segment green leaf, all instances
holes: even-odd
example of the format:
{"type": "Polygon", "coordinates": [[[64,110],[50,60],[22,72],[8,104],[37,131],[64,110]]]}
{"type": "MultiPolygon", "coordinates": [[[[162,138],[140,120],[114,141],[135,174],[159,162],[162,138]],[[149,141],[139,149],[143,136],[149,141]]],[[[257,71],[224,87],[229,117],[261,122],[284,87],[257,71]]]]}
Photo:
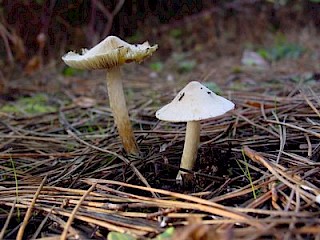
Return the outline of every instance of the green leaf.
{"type": "Polygon", "coordinates": [[[207,82],[203,84],[205,85],[205,86],[212,91],[217,94],[221,94],[221,92],[222,92],[220,88],[216,83],[212,82],[207,82]]]}
{"type": "Polygon", "coordinates": [[[64,68],[62,73],[63,73],[64,76],[69,77],[74,76],[78,73],[82,72],[83,71],[78,69],[72,68],[67,66],[67,67],[64,68]]]}
{"type": "Polygon", "coordinates": [[[172,29],[169,33],[170,36],[174,38],[178,38],[182,36],[182,30],[178,28],[174,29],[172,29]]]}
{"type": "Polygon", "coordinates": [[[270,55],[266,49],[259,49],[257,52],[259,55],[265,59],[269,60],[270,56],[270,55]]]}
{"type": "Polygon", "coordinates": [[[150,68],[154,71],[159,72],[163,69],[163,65],[164,66],[162,62],[155,62],[150,64],[150,68]]]}
{"type": "Polygon", "coordinates": [[[43,5],[45,1],[46,0],[36,0],[36,3],[39,5],[43,5]]]}
{"type": "Polygon", "coordinates": [[[174,227],[170,227],[166,229],[164,233],[163,231],[163,233],[159,235],[155,238],[152,240],[161,240],[170,239],[172,236],[174,232],[174,227]]]}
{"type": "Polygon", "coordinates": [[[115,232],[110,232],[107,237],[107,240],[135,240],[137,239],[128,234],[115,232]]]}
{"type": "Polygon", "coordinates": [[[258,50],[257,53],[264,58],[270,61],[277,61],[283,59],[296,59],[300,57],[303,53],[305,50],[303,47],[297,44],[285,42],[282,38],[278,38],[275,45],[269,48],[261,49],[258,50]]]}
{"type": "Polygon", "coordinates": [[[196,64],[196,61],[194,60],[184,60],[180,62],[179,61],[178,67],[178,71],[182,73],[186,73],[191,71],[195,68],[196,64]]]}

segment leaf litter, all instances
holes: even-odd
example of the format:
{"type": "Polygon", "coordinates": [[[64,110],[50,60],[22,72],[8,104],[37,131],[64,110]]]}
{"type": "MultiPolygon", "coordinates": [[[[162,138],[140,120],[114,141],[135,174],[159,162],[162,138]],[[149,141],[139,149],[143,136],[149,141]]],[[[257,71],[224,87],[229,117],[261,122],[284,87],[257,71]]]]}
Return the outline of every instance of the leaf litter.
{"type": "MultiPolygon", "coordinates": [[[[312,76],[284,75],[282,70],[269,69],[265,77],[268,81],[260,81],[258,85],[246,80],[262,77],[259,72],[243,70],[234,74],[240,81],[241,87],[234,88],[235,77],[220,85],[222,94],[236,103],[236,110],[218,118],[207,120],[202,123],[201,141],[196,168],[192,171],[193,181],[190,185],[176,185],[175,180],[183,147],[185,124],[176,124],[157,121],[154,115],[159,107],[170,101],[186,80],[177,76],[177,85],[170,82],[158,84],[160,76],[150,82],[148,69],[142,66],[138,69],[141,81],[130,82],[128,89],[133,91],[128,102],[137,140],[143,154],[140,158],[126,155],[122,149],[108,104],[88,94],[83,103],[71,94],[66,94],[72,101],[62,101],[61,106],[48,112],[31,115],[4,113],[0,114],[0,203],[2,212],[0,222],[3,227],[0,236],[6,239],[18,236],[63,238],[74,239],[103,239],[111,232],[126,233],[134,238],[152,239],[171,227],[175,228],[172,239],[231,239],[315,239],[320,236],[319,226],[320,164],[320,117],[319,110],[320,104],[318,80],[312,76]]],[[[212,77],[204,76],[209,85],[212,77]]]]}

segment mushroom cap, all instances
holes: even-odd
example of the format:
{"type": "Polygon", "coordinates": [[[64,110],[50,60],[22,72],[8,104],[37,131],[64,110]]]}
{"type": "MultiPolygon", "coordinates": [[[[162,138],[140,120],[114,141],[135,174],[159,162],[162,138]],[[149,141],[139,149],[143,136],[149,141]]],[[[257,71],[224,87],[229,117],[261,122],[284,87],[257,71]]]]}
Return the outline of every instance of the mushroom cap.
{"type": "Polygon", "coordinates": [[[78,54],[74,52],[69,52],[62,57],[62,60],[68,65],[75,68],[82,69],[108,69],[127,63],[134,61],[140,63],[146,58],[152,55],[152,53],[156,51],[159,45],[150,46],[149,42],[145,42],[142,44],[137,44],[133,45],[126,42],[115,36],[109,36],[92,48],[88,50],[83,48],[82,54],[78,54]]]}
{"type": "Polygon", "coordinates": [[[228,100],[222,97],[217,95],[209,89],[196,81],[192,81],[183,88],[171,102],[160,109],[156,113],[156,117],[161,120],[173,122],[180,122],[197,121],[211,118],[216,117],[222,115],[230,110],[234,109],[235,104],[228,100]]]}

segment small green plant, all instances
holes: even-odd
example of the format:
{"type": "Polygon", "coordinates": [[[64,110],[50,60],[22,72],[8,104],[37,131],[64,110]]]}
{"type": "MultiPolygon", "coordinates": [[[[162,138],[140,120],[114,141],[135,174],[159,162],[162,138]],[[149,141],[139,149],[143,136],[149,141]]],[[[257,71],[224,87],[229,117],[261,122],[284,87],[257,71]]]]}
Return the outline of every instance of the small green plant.
{"type": "Polygon", "coordinates": [[[194,69],[196,65],[196,61],[194,60],[184,60],[180,62],[179,61],[178,70],[179,72],[183,73],[190,72],[194,69]]]}
{"type": "Polygon", "coordinates": [[[174,232],[174,227],[170,227],[168,228],[162,233],[152,240],[163,240],[170,239],[172,236],[174,232]]]}
{"type": "Polygon", "coordinates": [[[221,88],[215,83],[213,82],[207,82],[203,84],[205,85],[205,86],[215,93],[220,95],[222,92],[221,88]]]}
{"type": "Polygon", "coordinates": [[[82,70],[81,70],[69,67],[70,66],[66,66],[66,68],[65,66],[62,72],[63,76],[68,77],[74,76],[84,71],[82,70]]]}
{"type": "Polygon", "coordinates": [[[45,1],[43,0],[36,0],[36,3],[39,5],[43,5],[45,1]]]}
{"type": "Polygon", "coordinates": [[[177,39],[178,38],[182,37],[183,32],[182,29],[178,28],[173,28],[175,29],[172,29],[169,33],[170,36],[177,39]]]}
{"type": "MultiPolygon", "coordinates": [[[[130,235],[125,233],[111,232],[110,232],[107,237],[108,240],[135,240],[137,239],[130,235]]],[[[150,239],[151,240],[169,240],[172,236],[174,232],[174,227],[170,227],[165,230],[165,231],[154,238],[150,239]]]]}
{"type": "Polygon", "coordinates": [[[278,35],[275,40],[275,44],[272,46],[268,48],[264,48],[258,49],[257,53],[264,58],[269,61],[278,61],[282,59],[296,59],[298,58],[304,53],[305,49],[301,46],[297,44],[293,43],[289,43],[283,35],[278,35]]]}
{"type": "Polygon", "coordinates": [[[135,238],[130,235],[125,233],[111,232],[110,232],[107,237],[107,240],[134,240],[137,238],[135,238]]]}
{"type": "Polygon", "coordinates": [[[187,73],[192,71],[195,67],[197,63],[196,61],[192,59],[190,60],[186,57],[188,57],[186,54],[180,53],[179,54],[175,53],[172,56],[174,61],[177,65],[177,68],[178,72],[183,73],[187,73]]]}
{"type": "Polygon", "coordinates": [[[17,100],[16,102],[7,104],[0,108],[0,111],[10,113],[15,113],[34,114],[45,113],[49,112],[53,112],[57,110],[57,107],[56,107],[49,103],[47,96],[44,94],[37,94],[30,97],[23,97],[17,100]]]}
{"type": "Polygon", "coordinates": [[[159,72],[163,70],[164,65],[163,63],[158,61],[158,62],[151,63],[150,66],[151,69],[156,72],[159,72]]]}
{"type": "Polygon", "coordinates": [[[144,39],[143,35],[140,31],[136,31],[134,34],[126,38],[126,39],[129,43],[134,42],[134,43],[139,42],[143,41],[141,40],[144,39]]]}
{"type": "Polygon", "coordinates": [[[240,67],[242,66],[234,66],[233,68],[232,66],[231,72],[234,74],[238,74],[243,73],[244,70],[240,67]]]}

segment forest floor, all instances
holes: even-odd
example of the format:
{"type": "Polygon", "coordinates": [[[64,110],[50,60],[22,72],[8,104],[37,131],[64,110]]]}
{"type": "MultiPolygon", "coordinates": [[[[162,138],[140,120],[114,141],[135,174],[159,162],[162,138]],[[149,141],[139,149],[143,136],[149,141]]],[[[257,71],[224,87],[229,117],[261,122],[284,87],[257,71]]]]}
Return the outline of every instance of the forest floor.
{"type": "Polygon", "coordinates": [[[320,239],[320,96],[320,48],[317,37],[309,36],[307,44],[304,40],[292,42],[288,39],[265,46],[250,47],[226,44],[230,54],[217,54],[207,46],[202,46],[192,52],[157,56],[157,54],[140,65],[131,64],[123,68],[124,86],[135,135],[142,153],[141,157],[126,156],[118,137],[109,105],[104,71],[93,72],[75,71],[60,64],[47,65],[31,74],[13,74],[0,99],[0,225],[0,239],[12,239],[22,234],[27,239],[35,238],[59,239],[61,235],[73,239],[110,239],[148,239],[153,238],[164,239],[168,236],[177,239],[320,239]],[[186,184],[177,184],[175,179],[181,158],[185,133],[185,123],[171,123],[159,121],[155,116],[156,110],[171,101],[179,90],[192,80],[200,81],[212,90],[234,102],[237,107],[225,115],[201,122],[201,140],[196,165],[192,173],[193,181],[186,184]],[[244,49],[250,50],[254,57],[244,59],[244,49]],[[262,62],[256,54],[266,57],[262,62]]]}

